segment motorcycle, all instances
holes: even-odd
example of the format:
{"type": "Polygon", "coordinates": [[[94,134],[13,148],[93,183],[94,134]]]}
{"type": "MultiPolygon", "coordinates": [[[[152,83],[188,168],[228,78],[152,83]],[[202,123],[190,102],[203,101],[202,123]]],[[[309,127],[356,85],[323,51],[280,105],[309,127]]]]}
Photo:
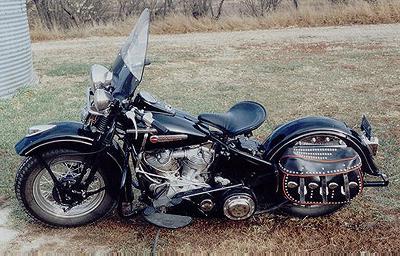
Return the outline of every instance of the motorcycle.
{"type": "Polygon", "coordinates": [[[145,91],[135,92],[143,77],[144,67],[151,63],[146,58],[149,30],[150,14],[146,8],[141,15],[135,27],[120,51],[111,70],[99,65],[93,65],[90,72],[91,84],[87,92],[87,103],[82,112],[82,122],[59,122],[31,127],[25,137],[16,144],[16,153],[25,157],[16,174],[15,190],[18,200],[31,217],[48,225],[68,227],[92,223],[112,213],[115,208],[121,217],[128,218],[141,214],[150,223],[167,228],[177,228],[189,225],[193,217],[226,217],[231,220],[245,220],[256,214],[268,212],[278,212],[299,217],[328,215],[347,205],[366,187],[383,187],[388,185],[388,177],[375,166],[373,158],[378,148],[378,139],[374,135],[369,121],[363,116],[359,133],[340,121],[324,117],[307,117],[295,120],[279,126],[263,142],[252,137],[252,131],[258,128],[267,118],[267,111],[259,103],[248,101],[238,102],[225,113],[206,113],[195,116],[171,106],[145,91]]]}

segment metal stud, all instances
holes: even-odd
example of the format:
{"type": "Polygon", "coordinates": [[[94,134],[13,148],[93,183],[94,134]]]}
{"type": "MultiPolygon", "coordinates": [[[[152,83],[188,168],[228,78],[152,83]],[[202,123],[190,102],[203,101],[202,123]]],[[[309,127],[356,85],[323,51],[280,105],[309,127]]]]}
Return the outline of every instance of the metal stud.
{"type": "Polygon", "coordinates": [[[339,185],[337,184],[338,183],[333,182],[329,183],[328,188],[329,186],[329,189],[333,190],[337,188],[339,185]]]}
{"type": "Polygon", "coordinates": [[[319,187],[320,186],[316,183],[312,182],[308,184],[308,187],[311,189],[315,189],[319,187]]]}
{"type": "Polygon", "coordinates": [[[353,182],[349,182],[349,188],[353,188],[351,189],[356,188],[358,187],[358,184],[356,182],[352,181],[353,182]]]}
{"type": "Polygon", "coordinates": [[[288,186],[287,184],[288,188],[290,188],[292,188],[290,189],[298,187],[298,184],[296,182],[292,181],[288,182],[288,186]]]}

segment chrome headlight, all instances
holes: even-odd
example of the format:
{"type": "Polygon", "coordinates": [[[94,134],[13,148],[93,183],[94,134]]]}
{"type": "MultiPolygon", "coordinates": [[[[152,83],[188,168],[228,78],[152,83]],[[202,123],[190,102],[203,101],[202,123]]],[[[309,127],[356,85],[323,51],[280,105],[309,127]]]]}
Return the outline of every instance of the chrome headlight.
{"type": "Polygon", "coordinates": [[[113,99],[111,93],[103,89],[97,89],[94,93],[93,102],[94,100],[94,106],[96,110],[100,112],[106,110],[110,105],[113,99]]]}
{"type": "Polygon", "coordinates": [[[112,78],[112,74],[108,69],[101,65],[96,64],[92,66],[90,72],[91,83],[93,91],[94,91],[100,88],[104,88],[105,86],[111,82],[112,78]]]}

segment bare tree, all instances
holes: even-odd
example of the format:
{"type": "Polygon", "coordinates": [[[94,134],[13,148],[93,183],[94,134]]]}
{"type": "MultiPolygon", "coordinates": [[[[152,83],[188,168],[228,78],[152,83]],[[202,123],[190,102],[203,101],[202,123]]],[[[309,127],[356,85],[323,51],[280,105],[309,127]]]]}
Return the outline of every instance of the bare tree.
{"type": "Polygon", "coordinates": [[[225,0],[218,0],[216,3],[212,0],[181,0],[181,7],[185,15],[192,16],[196,18],[208,16],[210,16],[216,19],[219,19],[222,13],[223,7],[225,0]],[[214,6],[216,6],[216,12],[214,12],[214,6]]]}
{"type": "Polygon", "coordinates": [[[192,1],[188,1],[189,7],[193,17],[198,18],[198,17],[202,17],[207,15],[208,11],[210,11],[211,4],[211,0],[190,0],[192,1]]]}
{"type": "Polygon", "coordinates": [[[223,5],[225,1],[226,0],[220,0],[218,4],[217,11],[215,15],[214,13],[212,3],[210,5],[210,9],[212,17],[218,20],[220,17],[222,13],[223,5]]]}
{"type": "Polygon", "coordinates": [[[97,23],[108,20],[111,16],[108,10],[110,9],[108,2],[104,1],[90,0],[32,0],[33,4],[35,5],[38,16],[42,24],[49,29],[52,29],[57,26],[58,27],[65,28],[78,27],[84,24],[91,23],[97,23]]]}
{"type": "Polygon", "coordinates": [[[299,7],[299,0],[293,0],[293,4],[296,9],[300,8],[299,7]]]}
{"type": "Polygon", "coordinates": [[[125,18],[136,14],[140,12],[140,9],[144,7],[144,2],[141,0],[117,0],[118,8],[118,17],[121,19],[125,19],[125,18]]]}
{"type": "Polygon", "coordinates": [[[282,0],[243,0],[241,3],[241,12],[244,14],[257,17],[262,16],[271,11],[275,11],[280,4],[282,0]]]}
{"type": "Polygon", "coordinates": [[[165,18],[166,15],[170,13],[175,11],[175,5],[173,1],[174,0],[164,0],[162,6],[162,16],[165,18]]]}
{"type": "Polygon", "coordinates": [[[218,20],[221,17],[225,0],[116,0],[110,1],[88,0],[27,0],[31,10],[36,9],[31,15],[35,15],[43,26],[49,29],[58,28],[68,29],[74,27],[81,27],[82,25],[99,23],[117,19],[123,20],[128,17],[132,16],[139,15],[144,8],[149,8],[152,19],[159,18],[165,18],[167,15],[179,12],[196,18],[208,16],[218,20]]]}

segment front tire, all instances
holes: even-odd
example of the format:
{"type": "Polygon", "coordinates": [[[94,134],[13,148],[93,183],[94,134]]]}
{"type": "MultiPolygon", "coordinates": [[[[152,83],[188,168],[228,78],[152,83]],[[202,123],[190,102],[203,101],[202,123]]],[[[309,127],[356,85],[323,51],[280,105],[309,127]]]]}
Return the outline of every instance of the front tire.
{"type": "MultiPolygon", "coordinates": [[[[78,205],[66,210],[66,207],[55,200],[54,189],[54,185],[47,171],[37,158],[33,157],[27,157],[22,163],[16,174],[15,191],[17,198],[29,215],[35,219],[52,226],[70,227],[83,225],[97,221],[111,212],[115,205],[115,201],[111,195],[112,183],[103,165],[100,165],[96,173],[94,181],[89,188],[93,191],[102,188],[106,189],[85,199],[78,205]]],[[[51,149],[42,153],[43,159],[50,167],[57,177],[68,174],[73,176],[85,161],[85,157],[81,155],[76,155],[77,151],[66,149],[51,149]]]]}

